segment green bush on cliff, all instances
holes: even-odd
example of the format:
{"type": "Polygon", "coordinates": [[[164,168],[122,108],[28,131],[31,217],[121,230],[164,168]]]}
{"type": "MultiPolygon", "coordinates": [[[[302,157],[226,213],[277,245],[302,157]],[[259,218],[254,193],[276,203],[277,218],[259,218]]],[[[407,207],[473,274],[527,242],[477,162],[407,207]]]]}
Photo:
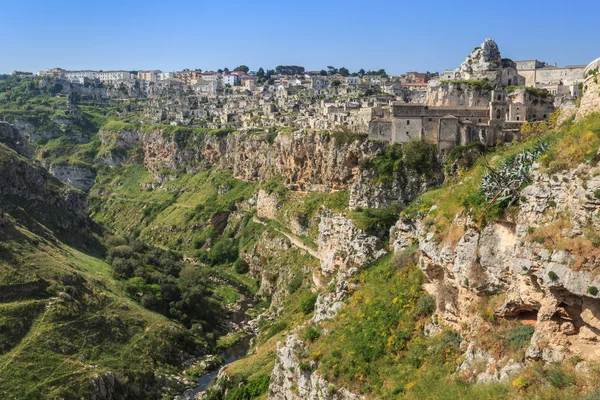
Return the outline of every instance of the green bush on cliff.
{"type": "Polygon", "coordinates": [[[309,314],[314,311],[315,303],[316,305],[317,295],[315,294],[310,292],[303,296],[300,303],[300,310],[305,314],[309,314]]]}
{"type": "Polygon", "coordinates": [[[388,234],[391,227],[398,220],[398,215],[392,211],[387,209],[373,209],[369,208],[364,210],[350,212],[349,215],[353,220],[356,227],[371,235],[379,236],[383,235],[384,236],[388,234]]]}
{"type": "Polygon", "coordinates": [[[285,177],[279,175],[273,177],[264,183],[262,187],[267,193],[276,195],[279,197],[284,198],[290,190],[284,185],[285,177]]]}
{"type": "Polygon", "coordinates": [[[511,347],[515,349],[521,349],[528,345],[535,331],[534,327],[530,325],[524,324],[511,329],[508,335],[508,339],[511,347]]]}
{"type": "Polygon", "coordinates": [[[473,90],[484,91],[489,91],[494,90],[489,80],[485,79],[480,80],[447,80],[442,82],[445,83],[457,85],[460,87],[465,86],[473,90]]]}

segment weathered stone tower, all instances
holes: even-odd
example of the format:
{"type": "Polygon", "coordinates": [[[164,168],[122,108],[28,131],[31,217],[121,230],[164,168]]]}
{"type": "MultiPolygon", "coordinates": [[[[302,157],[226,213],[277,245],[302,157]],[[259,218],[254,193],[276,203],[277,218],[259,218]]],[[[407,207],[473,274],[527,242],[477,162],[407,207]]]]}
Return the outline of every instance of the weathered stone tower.
{"type": "Polygon", "coordinates": [[[506,91],[498,86],[497,88],[492,91],[490,105],[489,104],[490,119],[489,123],[490,127],[489,132],[487,132],[486,141],[486,145],[494,145],[499,140],[504,140],[502,131],[506,120],[506,114],[508,109],[506,95],[506,91]]]}

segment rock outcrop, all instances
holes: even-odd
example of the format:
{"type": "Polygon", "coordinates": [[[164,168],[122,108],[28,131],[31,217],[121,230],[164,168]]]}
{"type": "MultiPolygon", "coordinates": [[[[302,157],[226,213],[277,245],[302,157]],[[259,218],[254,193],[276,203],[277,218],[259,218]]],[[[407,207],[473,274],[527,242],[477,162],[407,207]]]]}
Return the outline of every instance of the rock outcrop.
{"type": "Polygon", "coordinates": [[[303,350],[304,344],[298,338],[297,334],[290,334],[283,345],[278,348],[276,362],[271,377],[269,391],[269,398],[275,400],[309,399],[322,400],[354,400],[363,399],[364,397],[352,393],[344,389],[337,389],[317,373],[313,373],[311,369],[315,366],[310,363],[306,364],[301,364],[297,354],[303,350]]]}
{"type": "Polygon", "coordinates": [[[475,85],[471,83],[463,82],[451,82],[436,80],[430,83],[427,89],[427,105],[434,107],[488,107],[491,96],[491,92],[493,88],[490,84],[484,83],[480,85],[475,85]]]}
{"type": "Polygon", "coordinates": [[[456,71],[455,79],[472,80],[488,80],[494,82],[499,79],[502,66],[502,58],[498,47],[494,40],[490,39],[486,39],[480,46],[475,48],[472,52],[459,67],[456,71]]]}
{"type": "Polygon", "coordinates": [[[50,164],[47,168],[49,173],[66,184],[82,190],[87,191],[94,185],[96,176],[96,171],[88,167],[73,165],[60,165],[50,164]]]}
{"type": "Polygon", "coordinates": [[[8,123],[0,121],[0,143],[3,143],[10,148],[14,150],[21,155],[26,157],[30,157],[31,152],[25,140],[20,133],[18,129],[14,126],[8,123]]]}
{"type": "MultiPolygon", "coordinates": [[[[532,183],[521,192],[520,212],[513,219],[489,223],[480,231],[467,215],[458,214],[452,224],[448,237],[439,237],[427,221],[427,217],[401,220],[392,228],[390,245],[396,252],[417,243],[421,252],[420,265],[430,281],[426,288],[437,297],[437,316],[443,323],[461,332],[467,343],[476,343],[480,333],[493,329],[483,317],[473,311],[482,299],[494,295],[501,300],[493,311],[498,317],[516,320],[534,326],[535,330],[525,356],[530,360],[559,361],[570,355],[577,355],[584,359],[594,359],[600,355],[600,300],[597,296],[600,278],[594,271],[600,261],[600,254],[595,243],[600,224],[597,214],[599,204],[594,192],[600,190],[599,168],[584,163],[576,169],[552,175],[534,170],[532,183]]],[[[509,372],[519,370],[514,359],[494,359],[496,373],[492,374],[484,368],[473,374],[481,381],[505,378],[509,372]]],[[[471,358],[478,358],[478,350],[475,344],[471,349],[471,358]]],[[[476,361],[464,365],[464,370],[471,370],[476,361]]]]}
{"type": "Polygon", "coordinates": [[[39,228],[39,222],[48,228],[52,228],[59,235],[68,236],[72,241],[92,243],[93,239],[88,224],[88,209],[86,195],[82,192],[64,185],[42,168],[34,166],[26,159],[0,143],[0,172],[3,177],[0,181],[0,204],[4,211],[14,216],[18,216],[22,223],[30,225],[33,231],[45,232],[39,228]]]}
{"type": "Polygon", "coordinates": [[[386,207],[395,202],[401,205],[407,204],[429,187],[439,184],[442,179],[441,173],[419,174],[408,168],[394,175],[394,180],[383,183],[374,183],[377,171],[361,170],[358,161],[382,154],[384,143],[369,141],[364,137],[348,140],[326,134],[313,134],[298,132],[292,134],[280,133],[270,142],[266,136],[243,132],[223,135],[182,133],[168,134],[159,130],[148,132],[136,132],[122,130],[118,132],[101,131],[100,137],[105,147],[110,150],[99,156],[100,161],[110,166],[123,164],[131,157],[143,163],[159,182],[164,180],[165,171],[183,171],[194,173],[215,166],[231,170],[235,177],[242,180],[263,182],[282,175],[291,189],[303,191],[328,191],[350,189],[350,207],[386,207]],[[141,154],[135,152],[141,147],[141,154]]]}

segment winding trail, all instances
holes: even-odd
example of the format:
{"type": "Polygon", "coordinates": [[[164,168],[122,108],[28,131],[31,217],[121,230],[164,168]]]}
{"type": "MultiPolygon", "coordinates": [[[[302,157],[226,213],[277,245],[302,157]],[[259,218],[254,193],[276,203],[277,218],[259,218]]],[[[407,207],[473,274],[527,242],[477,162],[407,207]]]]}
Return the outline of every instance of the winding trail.
{"type": "MultiPolygon", "coordinates": [[[[154,205],[163,204],[157,201],[148,200],[134,199],[120,196],[112,195],[101,197],[104,202],[110,199],[125,202],[143,204],[154,205]]],[[[191,209],[195,208],[192,206],[178,203],[174,203],[170,206],[191,209]]]]}
{"type": "MultiPolygon", "coordinates": [[[[322,261],[322,257],[317,251],[310,247],[304,244],[302,240],[297,236],[293,234],[280,230],[274,227],[270,226],[274,230],[288,238],[293,245],[299,248],[305,250],[309,254],[318,260],[322,261]]],[[[263,226],[267,226],[267,224],[261,220],[254,216],[252,220],[256,223],[262,224],[263,226]]]]}

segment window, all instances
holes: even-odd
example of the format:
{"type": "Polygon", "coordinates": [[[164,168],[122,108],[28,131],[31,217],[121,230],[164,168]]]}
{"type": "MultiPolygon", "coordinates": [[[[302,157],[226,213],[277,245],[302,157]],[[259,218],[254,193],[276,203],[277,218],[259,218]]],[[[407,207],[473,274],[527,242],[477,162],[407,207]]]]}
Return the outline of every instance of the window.
{"type": "Polygon", "coordinates": [[[410,120],[407,120],[407,125],[410,125],[410,120]]]}
{"type": "Polygon", "coordinates": [[[501,101],[502,97],[501,95],[498,95],[497,100],[500,101],[501,101]]]}
{"type": "Polygon", "coordinates": [[[433,118],[428,118],[428,122],[429,120],[431,123],[432,119],[433,118]]]}

